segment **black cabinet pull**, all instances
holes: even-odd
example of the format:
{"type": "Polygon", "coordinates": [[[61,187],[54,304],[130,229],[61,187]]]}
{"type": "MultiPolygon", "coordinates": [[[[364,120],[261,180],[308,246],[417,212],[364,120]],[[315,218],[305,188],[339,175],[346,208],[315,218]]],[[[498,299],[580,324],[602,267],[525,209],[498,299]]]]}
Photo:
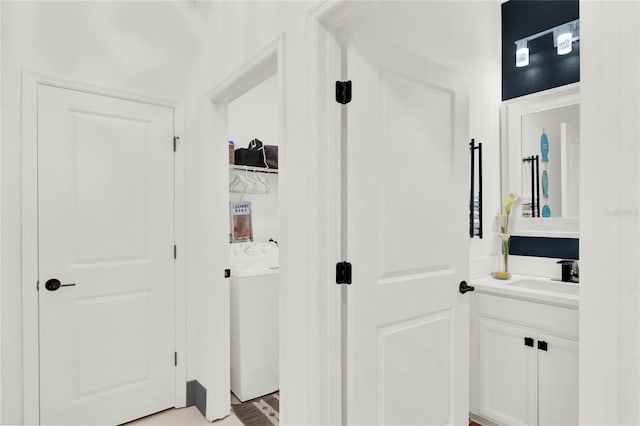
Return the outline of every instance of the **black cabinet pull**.
{"type": "Polygon", "coordinates": [[[474,286],[469,286],[466,281],[461,281],[459,285],[459,291],[461,294],[465,294],[467,292],[476,290],[474,286]]]}
{"type": "Polygon", "coordinates": [[[548,343],[545,341],[538,341],[538,350],[547,351],[548,347],[548,343]]]}
{"type": "Polygon", "coordinates": [[[524,340],[524,345],[529,347],[533,347],[534,345],[534,339],[530,337],[525,337],[524,340]]]}

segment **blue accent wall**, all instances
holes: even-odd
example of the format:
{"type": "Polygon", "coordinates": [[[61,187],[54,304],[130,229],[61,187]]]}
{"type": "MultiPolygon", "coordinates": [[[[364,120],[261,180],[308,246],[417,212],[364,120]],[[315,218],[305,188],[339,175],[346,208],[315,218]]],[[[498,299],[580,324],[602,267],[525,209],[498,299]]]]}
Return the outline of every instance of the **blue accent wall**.
{"type": "Polygon", "coordinates": [[[579,259],[579,239],[571,238],[526,237],[524,236],[511,236],[509,243],[509,253],[515,255],[541,257],[564,259],[579,259]]]}
{"type": "Polygon", "coordinates": [[[528,66],[519,68],[515,66],[516,41],[568,22],[579,19],[579,2],[575,0],[551,0],[547,1],[521,0],[512,0],[501,4],[502,30],[502,101],[580,81],[580,40],[573,42],[572,52],[566,55],[557,55],[553,42],[553,36],[549,34],[528,43],[530,53],[528,66]]]}

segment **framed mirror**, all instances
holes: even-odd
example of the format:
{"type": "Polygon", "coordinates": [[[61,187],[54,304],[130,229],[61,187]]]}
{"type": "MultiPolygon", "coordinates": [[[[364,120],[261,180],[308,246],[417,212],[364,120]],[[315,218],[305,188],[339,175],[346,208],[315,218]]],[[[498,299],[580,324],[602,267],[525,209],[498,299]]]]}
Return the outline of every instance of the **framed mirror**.
{"type": "Polygon", "coordinates": [[[502,135],[501,146],[502,196],[512,192],[518,194],[519,199],[512,209],[510,219],[509,232],[514,235],[579,238],[579,198],[580,130],[579,83],[577,83],[507,101],[502,105],[502,135]]]}

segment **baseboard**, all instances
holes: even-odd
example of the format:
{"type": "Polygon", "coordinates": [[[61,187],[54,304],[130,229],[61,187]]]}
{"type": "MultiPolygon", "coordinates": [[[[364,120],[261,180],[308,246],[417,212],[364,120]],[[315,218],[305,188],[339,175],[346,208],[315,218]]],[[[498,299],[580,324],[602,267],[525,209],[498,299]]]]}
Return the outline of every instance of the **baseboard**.
{"type": "Polygon", "coordinates": [[[186,405],[187,407],[195,405],[202,415],[206,417],[206,402],[207,390],[196,380],[192,380],[186,383],[187,388],[186,395],[186,405]]]}
{"type": "Polygon", "coordinates": [[[483,426],[500,426],[500,425],[489,420],[481,416],[471,413],[469,413],[469,418],[474,422],[483,426]]]}

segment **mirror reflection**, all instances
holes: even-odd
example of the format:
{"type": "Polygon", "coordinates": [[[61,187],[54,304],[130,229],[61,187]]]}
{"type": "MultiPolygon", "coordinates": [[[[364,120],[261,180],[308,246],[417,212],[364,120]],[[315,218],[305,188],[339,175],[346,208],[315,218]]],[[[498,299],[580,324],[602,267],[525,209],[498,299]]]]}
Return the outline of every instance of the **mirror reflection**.
{"type": "Polygon", "coordinates": [[[523,115],[521,120],[522,162],[522,213],[524,217],[552,217],[563,218],[578,217],[579,193],[579,103],[523,115]]]}

